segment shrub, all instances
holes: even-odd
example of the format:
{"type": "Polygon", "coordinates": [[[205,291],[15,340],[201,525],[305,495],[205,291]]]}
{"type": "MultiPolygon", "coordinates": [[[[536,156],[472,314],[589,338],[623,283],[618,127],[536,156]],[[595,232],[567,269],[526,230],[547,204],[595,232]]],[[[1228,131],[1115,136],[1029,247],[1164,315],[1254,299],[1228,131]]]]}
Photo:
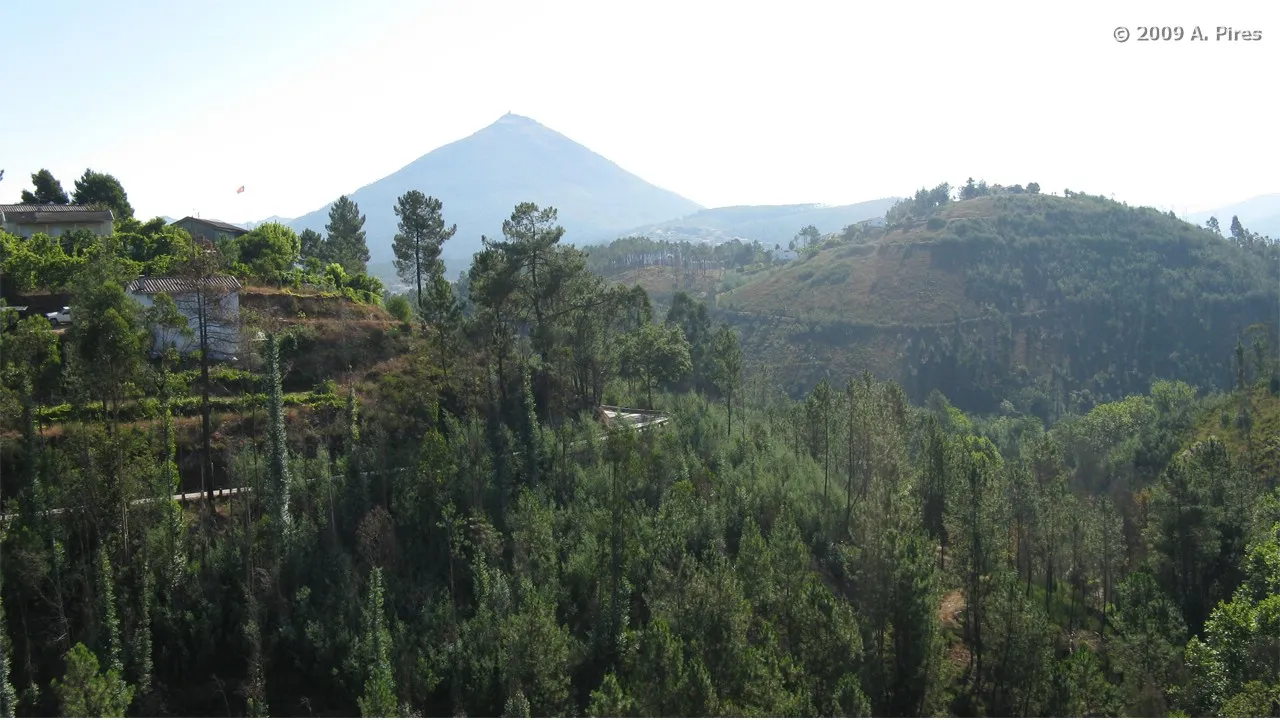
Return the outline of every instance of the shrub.
{"type": "Polygon", "coordinates": [[[412,313],[412,308],[406,296],[402,295],[392,295],[386,301],[385,306],[388,312],[397,320],[403,323],[410,321],[412,313]]]}

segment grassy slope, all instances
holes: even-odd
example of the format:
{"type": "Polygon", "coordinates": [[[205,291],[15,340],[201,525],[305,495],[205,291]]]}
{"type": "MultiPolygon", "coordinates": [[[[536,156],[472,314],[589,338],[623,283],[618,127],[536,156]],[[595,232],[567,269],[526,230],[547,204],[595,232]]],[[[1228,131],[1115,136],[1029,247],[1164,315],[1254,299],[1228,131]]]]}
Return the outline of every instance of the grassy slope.
{"type": "MultiPolygon", "coordinates": [[[[904,342],[917,334],[921,326],[935,326],[953,322],[957,317],[971,322],[984,316],[980,307],[966,296],[966,282],[962,271],[935,262],[930,248],[942,234],[923,223],[891,230],[871,244],[838,244],[813,255],[750,278],[745,284],[717,298],[717,308],[739,326],[748,362],[794,391],[806,389],[820,376],[850,377],[868,368],[882,377],[901,380],[907,351],[904,342]],[[825,330],[814,324],[835,322],[845,327],[839,331],[825,330]]],[[[952,205],[944,211],[944,218],[968,218],[985,216],[994,212],[985,199],[952,205]]]]}
{"type": "Polygon", "coordinates": [[[960,274],[937,267],[926,249],[903,243],[877,245],[844,245],[828,249],[751,280],[741,287],[720,297],[718,306],[722,309],[800,319],[839,320],[862,324],[931,324],[952,321],[958,312],[963,318],[980,315],[979,308],[964,295],[964,279],[960,274]]]}
{"type": "Polygon", "coordinates": [[[702,271],[654,265],[627,269],[610,277],[609,281],[622,285],[639,285],[648,293],[652,302],[658,306],[669,306],[673,295],[678,290],[683,290],[700,299],[705,301],[709,294],[715,291],[723,280],[725,271],[719,269],[702,271]]]}
{"type": "MultiPolygon", "coordinates": [[[[825,248],[816,255],[758,275],[717,298],[717,309],[732,319],[742,331],[749,361],[777,371],[776,377],[793,391],[813,384],[821,372],[843,377],[867,368],[885,378],[903,379],[909,371],[906,361],[927,337],[935,338],[957,319],[989,336],[999,330],[994,304],[1013,322],[1016,361],[1040,375],[1072,349],[1052,346],[1064,323],[1087,342],[1110,344],[1143,322],[1142,309],[1119,303],[1102,312],[1133,312],[1131,317],[1117,318],[1117,339],[1102,338],[1096,327],[1096,314],[1132,282],[1156,283],[1162,298],[1177,300],[1186,312],[1204,312],[1224,298],[1239,298],[1243,287],[1256,294],[1266,282],[1241,254],[1209,247],[1222,242],[1202,230],[1151,209],[1134,208],[1095,197],[1018,196],[986,197],[947,205],[933,219],[895,228],[866,245],[840,244],[825,248]],[[1155,271],[1130,279],[1118,263],[1155,271]]],[[[1258,323],[1257,307],[1239,308],[1214,315],[1217,325],[1258,323]]],[[[1149,359],[1203,350],[1154,346],[1147,351],[1149,359]]],[[[1141,373],[1162,372],[1160,367],[1142,367],[1141,373]]],[[[1118,352],[1141,353],[1143,348],[1131,347],[1118,352]]]]}
{"type": "Polygon", "coordinates": [[[1222,396],[1209,404],[1191,434],[1187,445],[1214,437],[1223,442],[1232,458],[1247,458],[1251,439],[1253,452],[1253,470],[1258,477],[1274,478],[1280,475],[1280,398],[1272,395],[1264,384],[1256,384],[1249,390],[1248,399],[1251,405],[1252,427],[1251,433],[1247,433],[1235,423],[1241,403],[1242,395],[1238,393],[1222,396]]]}
{"type": "MultiPolygon", "coordinates": [[[[720,299],[720,308],[812,320],[839,320],[856,324],[919,326],[950,322],[956,317],[973,318],[984,314],[967,286],[964,267],[949,261],[938,245],[982,223],[997,222],[1008,216],[1034,216],[1049,213],[1084,216],[1112,212],[1124,206],[1091,198],[1073,199],[1042,195],[984,197],[945,206],[933,222],[918,221],[892,229],[869,245],[838,244],[775,271],[758,276],[720,299]]],[[[1070,223],[1042,225],[1029,231],[1048,239],[1071,233],[1070,223]]]]}

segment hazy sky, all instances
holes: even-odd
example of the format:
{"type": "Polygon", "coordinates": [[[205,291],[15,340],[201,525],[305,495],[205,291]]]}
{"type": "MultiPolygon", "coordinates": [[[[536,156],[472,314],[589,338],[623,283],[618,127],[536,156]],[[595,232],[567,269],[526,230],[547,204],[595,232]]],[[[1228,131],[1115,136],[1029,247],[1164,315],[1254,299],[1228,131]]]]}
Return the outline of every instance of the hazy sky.
{"type": "Polygon", "coordinates": [[[118,176],[140,216],[199,214],[234,221],[303,214],[402,167],[431,149],[468,135],[510,111],[539,120],[648,180],[705,205],[860,201],[972,176],[1006,184],[1039,181],[1047,191],[1066,187],[1175,210],[1196,211],[1280,190],[1273,82],[1280,59],[1280,3],[1155,1],[1044,3],[1025,2],[730,2],[691,0],[532,2],[528,0],[121,0],[61,0],[47,3],[1,3],[0,83],[7,98],[0,116],[0,202],[16,202],[32,171],[48,166],[68,189],[87,166],[118,176]],[[1117,43],[1112,30],[1140,25],[1201,26],[1208,42],[1117,43]],[[1218,25],[1263,30],[1261,42],[1212,41],[1218,25]]]}

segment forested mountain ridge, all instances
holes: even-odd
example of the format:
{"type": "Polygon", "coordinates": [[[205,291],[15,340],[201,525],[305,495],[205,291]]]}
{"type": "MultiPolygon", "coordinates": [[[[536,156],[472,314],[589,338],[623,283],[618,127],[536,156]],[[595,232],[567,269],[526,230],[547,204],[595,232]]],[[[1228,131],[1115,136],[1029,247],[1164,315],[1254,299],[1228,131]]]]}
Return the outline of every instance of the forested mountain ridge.
{"type": "Polygon", "coordinates": [[[717,296],[715,307],[742,332],[750,363],[760,365],[789,387],[803,389],[827,373],[841,376],[867,369],[900,381],[917,402],[939,388],[963,408],[989,413],[1005,398],[1042,416],[1143,390],[1154,377],[1177,377],[1208,387],[1227,387],[1231,379],[1230,349],[1237,334],[1257,324],[1273,328],[1277,321],[1277,269],[1280,257],[1274,245],[1247,231],[1241,238],[1226,238],[1159,212],[1076,193],[1066,197],[1021,193],[983,196],[910,209],[914,200],[883,228],[859,226],[783,267],[745,277],[717,296]]]}
{"type": "MultiPolygon", "coordinates": [[[[902,385],[864,373],[824,379],[791,398],[745,367],[740,337],[699,299],[674,289],[658,306],[640,286],[610,284],[592,268],[656,267],[746,280],[769,269],[760,246],[740,243],[702,249],[629,239],[592,254],[565,245],[555,211],[521,202],[457,284],[445,283],[437,258],[449,207],[422,205],[411,240],[424,293],[382,296],[375,281],[315,255],[326,247],[272,223],[211,250],[161,222],[127,222],[110,238],[0,235],[6,279],[71,292],[73,326],[57,333],[39,316],[0,323],[0,558],[0,716],[674,716],[1267,715],[1279,711],[1280,497],[1266,468],[1280,383],[1275,347],[1261,331],[1240,338],[1230,353],[1235,394],[1208,397],[1176,379],[1046,422],[1006,401],[989,416],[963,412],[937,391],[913,405],[902,385]],[[187,326],[163,297],[144,309],[123,288],[143,271],[199,279],[230,272],[242,281],[245,355],[230,364],[149,352],[155,332],[187,326]],[[202,484],[239,487],[242,493],[181,504],[171,499],[181,474],[176,416],[196,408],[202,427],[188,427],[202,484]],[[671,422],[642,432],[598,421],[600,404],[659,409],[671,422]]],[[[851,227],[849,242],[876,230],[851,227]]]]}

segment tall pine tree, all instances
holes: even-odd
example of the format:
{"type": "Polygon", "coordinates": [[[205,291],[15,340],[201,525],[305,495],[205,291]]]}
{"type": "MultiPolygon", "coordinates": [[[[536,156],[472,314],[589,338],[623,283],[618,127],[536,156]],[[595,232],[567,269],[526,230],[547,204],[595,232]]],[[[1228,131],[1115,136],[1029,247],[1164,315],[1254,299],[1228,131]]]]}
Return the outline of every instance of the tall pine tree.
{"type": "MultiPolygon", "coordinates": [[[[9,638],[4,609],[3,594],[0,592],[0,718],[11,718],[15,716],[17,703],[17,696],[10,680],[10,668],[13,655],[12,644],[9,638]]],[[[2,532],[0,534],[0,544],[4,540],[2,532]]]]}
{"type": "Polygon", "coordinates": [[[330,249],[326,240],[320,233],[308,228],[303,230],[299,235],[300,247],[299,255],[304,262],[313,258],[321,268],[330,262],[329,251],[330,249]]]}
{"type": "Polygon", "coordinates": [[[21,194],[21,203],[43,205],[47,204],[64,205],[69,204],[70,199],[59,181],[46,169],[42,169],[31,176],[35,192],[23,190],[21,194]]]}
{"type": "Polygon", "coordinates": [[[284,419],[283,395],[279,363],[279,344],[275,334],[268,334],[267,339],[267,367],[269,375],[269,429],[268,446],[269,450],[268,491],[269,514],[277,525],[277,539],[282,540],[290,525],[289,500],[289,487],[291,483],[286,433],[284,419]]]}
{"type": "Polygon", "coordinates": [[[392,641],[385,615],[383,579],[381,569],[375,566],[371,572],[368,594],[363,619],[363,636],[361,642],[362,660],[367,672],[363,694],[359,697],[358,702],[362,717],[393,717],[397,711],[394,674],[391,661],[392,641]]]}
{"type": "Polygon", "coordinates": [[[366,217],[360,214],[358,204],[343,195],[330,207],[329,222],[326,226],[328,238],[325,244],[327,251],[328,261],[339,263],[347,273],[352,275],[365,273],[370,256],[363,227],[366,217]]]}
{"type": "Polygon", "coordinates": [[[422,315],[426,315],[425,308],[428,302],[428,296],[424,291],[434,283],[434,277],[444,274],[439,260],[443,244],[456,233],[457,225],[445,227],[441,201],[412,189],[398,199],[394,210],[399,219],[398,230],[393,243],[397,273],[407,283],[412,283],[416,289],[417,303],[422,315]]]}
{"type": "Polygon", "coordinates": [[[117,221],[134,218],[134,211],[122,186],[118,179],[109,174],[86,169],[85,173],[74,182],[73,199],[76,205],[100,206],[111,210],[117,221]]]}

